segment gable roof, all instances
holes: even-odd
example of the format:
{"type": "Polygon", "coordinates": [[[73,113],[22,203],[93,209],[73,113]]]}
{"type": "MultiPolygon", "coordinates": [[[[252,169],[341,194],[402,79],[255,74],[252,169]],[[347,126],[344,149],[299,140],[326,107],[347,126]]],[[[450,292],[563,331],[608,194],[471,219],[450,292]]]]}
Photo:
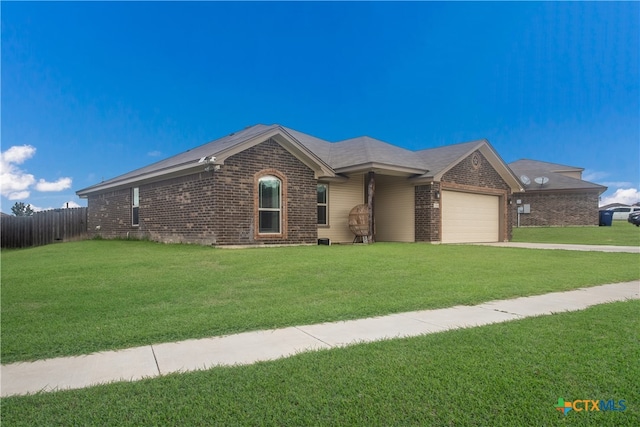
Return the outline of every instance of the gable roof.
{"type": "Polygon", "coordinates": [[[473,141],[429,149],[420,150],[414,154],[421,158],[428,169],[428,172],[420,176],[413,178],[414,181],[440,181],[445,173],[474,152],[477,151],[481,152],[485,158],[500,175],[505,182],[510,186],[513,192],[522,191],[523,189],[521,183],[501,158],[493,147],[486,139],[473,141]]]}
{"type": "Polygon", "coordinates": [[[292,136],[283,128],[278,125],[266,125],[258,124],[230,134],[218,139],[160,161],[75,192],[81,197],[85,197],[90,193],[127,186],[133,183],[147,182],[172,176],[177,176],[192,173],[194,169],[200,168],[204,169],[203,159],[207,158],[211,159],[214,165],[223,165],[227,158],[260,143],[272,138],[308,166],[316,172],[316,176],[335,176],[334,172],[323,160],[292,136]]]}
{"type": "Polygon", "coordinates": [[[385,171],[389,173],[403,173],[407,176],[427,172],[424,163],[417,158],[413,152],[367,136],[363,136],[334,143],[331,149],[331,166],[337,171],[341,173],[372,170],[385,171]]]}
{"type": "Polygon", "coordinates": [[[124,174],[76,192],[80,197],[86,197],[91,193],[104,191],[192,173],[200,168],[204,170],[203,160],[211,161],[214,165],[223,165],[227,158],[269,139],[273,139],[313,170],[317,178],[338,179],[343,174],[371,171],[391,175],[406,176],[414,182],[426,182],[440,179],[444,173],[474,151],[479,150],[514,191],[522,191],[521,184],[487,140],[481,140],[418,151],[412,151],[366,136],[335,142],[331,142],[276,124],[269,125],[257,124],[160,161],[124,174]]]}
{"type": "Polygon", "coordinates": [[[336,173],[351,173],[356,171],[377,169],[392,172],[406,171],[407,175],[425,172],[424,164],[415,158],[414,152],[402,148],[367,136],[359,137],[336,142],[329,142],[289,128],[281,127],[312,151],[333,168],[336,173]]]}
{"type": "Polygon", "coordinates": [[[587,181],[566,175],[567,172],[580,173],[585,170],[583,168],[527,159],[521,159],[508,165],[521,180],[523,176],[529,177],[530,183],[526,185],[523,184],[525,191],[541,191],[564,190],[596,190],[601,193],[607,190],[607,187],[587,181]],[[545,177],[549,178],[548,183],[541,185],[533,181],[538,177],[545,177]]]}
{"type": "Polygon", "coordinates": [[[487,140],[478,140],[465,143],[461,143],[452,145],[420,150],[415,153],[428,165],[429,175],[427,176],[434,177],[442,174],[456,163],[466,157],[471,153],[481,147],[487,140]]]}
{"type": "Polygon", "coordinates": [[[202,158],[230,148],[248,139],[253,138],[269,131],[272,127],[263,125],[256,125],[230,134],[226,136],[191,149],[168,158],[124,174],[105,182],[143,176],[149,173],[167,170],[189,164],[202,158]]]}
{"type": "Polygon", "coordinates": [[[298,141],[319,157],[323,161],[329,165],[331,165],[331,149],[332,143],[310,135],[282,126],[280,128],[298,141]]]}

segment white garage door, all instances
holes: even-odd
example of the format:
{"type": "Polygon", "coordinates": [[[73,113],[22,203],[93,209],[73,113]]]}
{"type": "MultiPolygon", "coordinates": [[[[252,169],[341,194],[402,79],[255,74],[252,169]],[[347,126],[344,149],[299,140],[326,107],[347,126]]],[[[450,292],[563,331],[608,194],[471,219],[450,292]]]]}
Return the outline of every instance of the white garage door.
{"type": "Polygon", "coordinates": [[[442,191],[441,196],[442,220],[442,243],[495,242],[499,240],[499,197],[495,196],[449,191],[442,191]]]}

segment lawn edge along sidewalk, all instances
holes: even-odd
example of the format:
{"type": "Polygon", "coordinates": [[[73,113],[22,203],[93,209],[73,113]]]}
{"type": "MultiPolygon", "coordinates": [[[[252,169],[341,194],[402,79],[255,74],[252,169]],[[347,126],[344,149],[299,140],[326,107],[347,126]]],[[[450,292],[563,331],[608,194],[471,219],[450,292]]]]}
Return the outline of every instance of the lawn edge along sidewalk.
{"type": "Polygon", "coordinates": [[[370,318],[242,333],[232,335],[150,345],[115,351],[98,352],[87,355],[15,363],[0,366],[1,397],[79,388],[119,381],[134,381],[173,373],[207,369],[217,366],[243,365],[287,357],[303,352],[396,338],[411,337],[461,328],[472,327],[568,311],[582,310],[591,306],[610,302],[640,299],[640,279],[629,282],[610,284],[542,295],[486,302],[475,306],[457,306],[448,308],[400,313],[370,318]]]}

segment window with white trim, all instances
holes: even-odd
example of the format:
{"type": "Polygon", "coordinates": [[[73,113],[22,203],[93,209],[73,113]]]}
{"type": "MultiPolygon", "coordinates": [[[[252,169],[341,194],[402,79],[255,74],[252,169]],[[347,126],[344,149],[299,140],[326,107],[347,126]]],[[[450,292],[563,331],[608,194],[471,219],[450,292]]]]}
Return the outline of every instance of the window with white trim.
{"type": "Polygon", "coordinates": [[[317,225],[328,225],[328,184],[317,184],[317,225]]]}
{"type": "Polygon", "coordinates": [[[138,187],[134,187],[133,189],[132,187],[132,225],[134,226],[138,226],[139,224],[139,189],[138,187]]]}
{"type": "Polygon", "coordinates": [[[258,182],[258,217],[259,227],[258,229],[260,234],[280,234],[282,225],[282,183],[280,179],[271,175],[267,175],[260,178],[258,182]]]}

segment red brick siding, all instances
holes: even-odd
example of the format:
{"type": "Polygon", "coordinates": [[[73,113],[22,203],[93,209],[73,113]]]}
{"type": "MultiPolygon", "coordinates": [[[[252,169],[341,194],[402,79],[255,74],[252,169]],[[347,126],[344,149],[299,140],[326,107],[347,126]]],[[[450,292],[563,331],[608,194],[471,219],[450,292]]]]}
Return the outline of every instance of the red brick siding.
{"type": "Polygon", "coordinates": [[[512,224],[517,227],[517,207],[516,200],[521,200],[521,205],[530,204],[530,214],[520,214],[520,227],[537,226],[597,226],[599,222],[599,215],[598,210],[599,192],[558,192],[546,191],[544,192],[533,192],[517,193],[513,194],[512,215],[512,224]]]}
{"type": "Polygon", "coordinates": [[[313,171],[278,144],[270,140],[228,158],[218,171],[199,173],[140,186],[140,227],[131,227],[130,189],[122,190],[89,197],[89,231],[100,225],[100,234],[105,237],[125,237],[129,234],[138,237],[147,237],[157,241],[223,245],[276,243],[281,244],[304,243],[316,243],[317,237],[316,182],[313,171]],[[287,178],[288,185],[286,189],[287,201],[287,230],[280,238],[256,239],[254,235],[255,224],[254,209],[255,174],[266,169],[274,169],[287,178]]]}

